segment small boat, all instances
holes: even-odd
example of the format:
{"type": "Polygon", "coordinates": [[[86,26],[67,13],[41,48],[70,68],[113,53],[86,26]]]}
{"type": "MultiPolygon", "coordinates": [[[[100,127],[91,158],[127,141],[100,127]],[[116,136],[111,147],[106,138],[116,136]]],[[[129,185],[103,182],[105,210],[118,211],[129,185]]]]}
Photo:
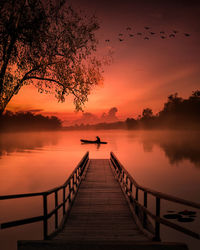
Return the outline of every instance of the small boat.
{"type": "Polygon", "coordinates": [[[83,143],[94,144],[107,144],[107,142],[99,141],[101,142],[95,141],[97,140],[94,141],[81,139],[80,141],[83,143]]]}

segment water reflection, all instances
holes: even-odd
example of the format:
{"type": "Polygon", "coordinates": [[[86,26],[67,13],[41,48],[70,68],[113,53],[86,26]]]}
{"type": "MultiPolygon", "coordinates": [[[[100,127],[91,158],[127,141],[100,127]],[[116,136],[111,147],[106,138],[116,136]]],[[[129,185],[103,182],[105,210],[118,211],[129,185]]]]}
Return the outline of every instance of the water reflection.
{"type": "Polygon", "coordinates": [[[170,131],[166,132],[160,131],[155,131],[157,132],[153,132],[146,134],[142,134],[142,138],[143,148],[145,152],[152,152],[154,146],[156,145],[160,147],[165,153],[165,154],[169,160],[171,165],[176,164],[178,164],[185,160],[188,160],[195,165],[195,166],[200,167],[200,132],[176,131],[170,131]]]}
{"type": "Polygon", "coordinates": [[[44,132],[42,133],[35,132],[31,133],[8,133],[0,134],[0,157],[15,152],[24,152],[28,153],[35,149],[41,149],[46,146],[49,145],[55,145],[58,143],[59,137],[59,133],[48,133],[44,132]]]}
{"type": "MultiPolygon", "coordinates": [[[[96,135],[96,131],[84,131],[41,133],[28,133],[0,134],[0,168],[1,172],[0,179],[0,194],[3,195],[14,193],[23,193],[44,191],[57,186],[65,182],[86,151],[90,151],[90,158],[108,158],[110,150],[114,152],[130,173],[136,180],[140,184],[153,189],[197,202],[199,201],[199,168],[195,168],[194,165],[200,167],[200,132],[160,131],[137,131],[115,130],[98,131],[101,138],[109,143],[105,145],[91,144],[81,145],[80,138],[84,138],[92,139],[96,135]],[[180,168],[170,167],[169,161],[172,164],[181,164],[180,168]]],[[[42,203],[34,200],[24,203],[10,200],[0,204],[0,211],[3,221],[22,218],[24,216],[30,217],[40,213],[42,203]],[[11,211],[14,206],[16,209],[15,214],[11,211]]],[[[4,249],[16,249],[16,239],[29,239],[33,237],[38,240],[41,227],[43,226],[28,225],[22,231],[21,227],[4,231],[0,233],[0,241],[4,238],[4,249]],[[31,230],[28,232],[27,227],[31,230]],[[18,234],[17,230],[21,230],[18,234]],[[9,244],[13,244],[11,248],[9,244]]],[[[171,204],[163,203],[163,215],[173,210],[176,215],[187,208],[172,207],[171,204]]],[[[199,214],[196,218],[183,214],[182,216],[178,215],[179,220],[190,220],[193,218],[192,227],[199,228],[199,214]]],[[[181,237],[179,241],[184,241],[181,237]]],[[[171,217],[177,216],[170,214],[171,217]]]]}
{"type": "MultiPolygon", "coordinates": [[[[200,168],[200,132],[178,131],[147,131],[138,133],[137,131],[131,131],[128,134],[128,141],[123,146],[129,147],[129,141],[138,140],[143,144],[143,148],[144,152],[151,153],[153,150],[154,146],[158,146],[163,150],[171,165],[180,163],[185,160],[188,160],[196,166],[200,168]]],[[[36,132],[34,133],[14,133],[0,134],[0,159],[3,155],[7,155],[14,152],[24,152],[28,153],[36,149],[42,149],[46,146],[55,145],[59,144],[59,140],[65,137],[70,139],[70,143],[74,144],[73,139],[73,135],[68,138],[70,132],[66,133],[52,132],[53,133],[47,132],[40,133],[36,132]]],[[[92,144],[92,149],[96,148],[97,152],[101,150],[101,144],[92,144]]],[[[116,130],[111,137],[109,143],[112,144],[112,140],[115,141],[117,133],[116,130]]],[[[81,147],[88,151],[88,145],[82,144],[81,147]]],[[[80,144],[78,139],[75,145],[79,146],[80,144]]],[[[110,150],[114,150],[112,148],[109,147],[110,150]]],[[[120,140],[123,138],[121,136],[120,140]]]]}
{"type": "MultiPolygon", "coordinates": [[[[99,150],[101,146],[101,144],[97,143],[95,144],[91,144],[98,150],[99,150]]],[[[85,147],[87,148],[88,146],[89,145],[85,143],[81,143],[82,147],[86,146],[85,147]]]]}

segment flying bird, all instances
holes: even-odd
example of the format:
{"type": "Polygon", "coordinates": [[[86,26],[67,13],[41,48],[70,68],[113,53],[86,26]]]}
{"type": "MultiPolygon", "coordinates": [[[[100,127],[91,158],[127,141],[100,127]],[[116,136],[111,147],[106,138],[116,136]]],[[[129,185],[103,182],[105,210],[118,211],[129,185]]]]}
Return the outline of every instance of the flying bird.
{"type": "Polygon", "coordinates": [[[167,38],[165,36],[161,36],[162,40],[163,39],[167,38]]]}
{"type": "Polygon", "coordinates": [[[173,30],[173,33],[177,34],[179,32],[177,30],[173,30]]]}
{"type": "Polygon", "coordinates": [[[189,35],[191,34],[185,33],[183,34],[187,37],[191,36],[189,35]]]}
{"type": "Polygon", "coordinates": [[[149,37],[144,37],[145,40],[149,40],[149,37]]]}
{"type": "Polygon", "coordinates": [[[130,38],[131,37],[135,36],[133,34],[129,34],[130,38]]]}
{"type": "Polygon", "coordinates": [[[165,32],[164,31],[160,31],[160,34],[165,34],[165,32]]]}
{"type": "Polygon", "coordinates": [[[124,39],[119,38],[120,43],[121,42],[125,40],[124,39]]]}
{"type": "Polygon", "coordinates": [[[110,40],[108,39],[106,39],[105,42],[110,42],[110,40]]]}
{"type": "Polygon", "coordinates": [[[176,36],[174,34],[170,34],[169,36],[170,38],[174,38],[176,36]]]}
{"type": "Polygon", "coordinates": [[[123,36],[123,34],[121,33],[119,33],[119,36],[123,36]]]}
{"type": "Polygon", "coordinates": [[[151,35],[155,35],[155,33],[154,32],[150,32],[151,35]]]}
{"type": "Polygon", "coordinates": [[[147,30],[149,30],[151,28],[147,26],[143,27],[147,30]]]}
{"type": "Polygon", "coordinates": [[[138,32],[137,35],[142,35],[142,33],[140,32],[138,32]]]}

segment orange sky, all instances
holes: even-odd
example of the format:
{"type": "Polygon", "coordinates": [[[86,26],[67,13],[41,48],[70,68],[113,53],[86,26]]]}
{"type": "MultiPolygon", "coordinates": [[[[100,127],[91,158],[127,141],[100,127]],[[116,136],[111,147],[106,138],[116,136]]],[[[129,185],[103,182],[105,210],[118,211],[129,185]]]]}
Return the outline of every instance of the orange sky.
{"type": "MultiPolygon", "coordinates": [[[[159,2],[154,0],[129,1],[131,0],[117,1],[112,0],[108,1],[73,0],[73,5],[84,10],[88,13],[94,13],[98,16],[100,23],[100,30],[96,33],[99,40],[99,51],[104,53],[109,50],[113,51],[113,63],[105,68],[104,79],[104,84],[95,88],[89,97],[89,101],[85,104],[85,111],[99,116],[113,107],[117,107],[118,111],[116,115],[120,119],[124,119],[128,117],[136,117],[141,114],[143,109],[147,107],[152,108],[154,113],[162,109],[163,103],[167,100],[167,96],[173,93],[177,92],[183,97],[187,97],[195,90],[200,88],[199,77],[200,79],[200,27],[200,5],[195,1],[168,1],[157,4],[159,2]],[[175,38],[168,38],[173,30],[179,30],[175,38]],[[150,35],[148,30],[144,30],[144,26],[149,26],[151,31],[157,33],[153,36],[150,35]],[[118,33],[123,33],[124,41],[119,42],[118,37],[118,33]],[[164,31],[167,39],[160,39],[160,31],[164,31]],[[191,37],[186,37],[183,33],[190,33],[191,37]],[[137,32],[143,32],[142,36],[137,35],[137,32]],[[149,37],[149,41],[144,39],[145,35],[149,37]],[[134,37],[129,37],[130,33],[134,34],[134,37]],[[106,43],[104,39],[108,39],[111,41],[106,43]],[[130,25],[131,31],[126,30],[130,25]]],[[[73,121],[79,119],[83,115],[80,113],[75,113],[72,98],[67,98],[65,103],[57,103],[53,96],[38,93],[36,88],[32,86],[25,86],[20,91],[18,95],[13,98],[7,108],[14,111],[37,110],[44,114],[56,115],[65,121],[65,124],[69,124],[73,121]]]]}

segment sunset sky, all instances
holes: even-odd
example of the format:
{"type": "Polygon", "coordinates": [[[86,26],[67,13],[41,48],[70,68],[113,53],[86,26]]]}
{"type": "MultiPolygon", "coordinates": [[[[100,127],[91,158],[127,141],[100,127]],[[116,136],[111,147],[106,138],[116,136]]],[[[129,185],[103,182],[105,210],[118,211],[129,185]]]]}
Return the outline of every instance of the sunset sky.
{"type": "MultiPolygon", "coordinates": [[[[83,10],[88,14],[94,14],[98,17],[100,24],[100,28],[97,33],[97,37],[99,41],[99,53],[103,55],[109,51],[113,52],[113,63],[109,66],[105,67],[104,79],[104,83],[93,90],[85,107],[85,111],[99,117],[105,112],[107,113],[112,107],[116,107],[119,111],[115,115],[121,120],[131,116],[135,118],[141,113],[144,108],[149,107],[156,113],[163,108],[163,103],[167,100],[167,96],[173,93],[177,92],[183,97],[187,97],[195,90],[200,89],[200,2],[188,0],[159,1],[153,0],[119,0],[103,0],[99,1],[87,0],[71,0],[73,6],[83,10]],[[124,35],[120,37],[123,41],[119,41],[119,32],[124,35]],[[168,37],[173,33],[176,37],[168,37]],[[188,37],[183,33],[190,33],[188,37]],[[146,26],[151,28],[149,30],[145,29],[146,26]],[[178,31],[177,35],[172,31],[178,31]],[[110,42],[104,42],[109,38],[110,42]],[[167,37],[162,40],[161,36],[167,37]],[[135,35],[130,38],[130,34],[135,35]],[[151,31],[156,34],[150,34],[151,31]],[[142,35],[137,34],[139,31],[142,35]]],[[[36,88],[32,86],[26,86],[21,89],[18,95],[14,97],[6,109],[17,111],[34,110],[47,115],[56,115],[64,121],[66,125],[81,118],[83,113],[75,113],[72,98],[66,99],[65,103],[58,103],[54,96],[41,94],[38,93],[36,88]]]]}

